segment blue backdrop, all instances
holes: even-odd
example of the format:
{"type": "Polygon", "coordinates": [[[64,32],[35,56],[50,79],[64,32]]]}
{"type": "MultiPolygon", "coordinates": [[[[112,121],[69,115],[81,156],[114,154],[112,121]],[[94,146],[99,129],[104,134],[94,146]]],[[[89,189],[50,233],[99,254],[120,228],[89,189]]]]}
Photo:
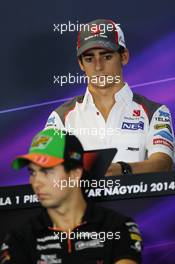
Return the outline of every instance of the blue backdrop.
{"type": "MultiPolygon", "coordinates": [[[[0,2],[0,30],[1,34],[0,49],[1,56],[0,65],[1,76],[0,81],[1,92],[0,115],[1,120],[0,141],[1,148],[0,161],[0,186],[24,184],[28,182],[28,177],[26,171],[14,172],[10,167],[11,160],[18,154],[25,153],[32,137],[43,127],[50,112],[68,98],[84,93],[85,85],[66,85],[62,87],[54,83],[53,75],[81,74],[76,57],[76,38],[77,32],[68,32],[62,35],[53,31],[53,24],[66,23],[70,22],[75,23],[84,23],[97,18],[108,18],[120,23],[125,35],[126,43],[130,51],[130,62],[124,69],[125,80],[129,83],[133,90],[157,102],[165,103],[171,109],[174,125],[175,111],[175,43],[175,22],[174,18],[175,2],[171,0],[165,2],[157,1],[141,1],[137,0],[129,1],[117,1],[109,0],[108,2],[94,1],[83,2],[79,0],[75,1],[37,1],[31,0],[30,2],[19,0],[14,2],[10,1],[0,2]]],[[[120,209],[124,214],[128,213],[137,220],[143,233],[145,243],[144,258],[144,263],[174,263],[175,240],[174,221],[175,197],[144,199],[106,203],[109,206],[115,209],[120,209]]]]}

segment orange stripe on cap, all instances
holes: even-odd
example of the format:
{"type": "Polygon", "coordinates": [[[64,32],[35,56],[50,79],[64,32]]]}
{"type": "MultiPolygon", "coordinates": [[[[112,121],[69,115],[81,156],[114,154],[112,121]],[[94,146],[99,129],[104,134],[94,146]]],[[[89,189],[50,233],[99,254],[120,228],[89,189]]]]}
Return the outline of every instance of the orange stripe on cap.
{"type": "Polygon", "coordinates": [[[65,159],[55,157],[53,156],[46,155],[44,154],[39,154],[31,153],[29,154],[23,155],[18,157],[18,159],[22,159],[30,161],[42,167],[46,167],[45,168],[49,167],[53,167],[63,162],[64,160],[65,159]]]}

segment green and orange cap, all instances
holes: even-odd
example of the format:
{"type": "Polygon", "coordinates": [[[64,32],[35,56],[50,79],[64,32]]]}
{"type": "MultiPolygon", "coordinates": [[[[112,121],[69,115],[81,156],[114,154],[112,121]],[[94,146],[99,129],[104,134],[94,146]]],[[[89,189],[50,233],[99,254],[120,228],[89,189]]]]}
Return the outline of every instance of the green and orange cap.
{"type": "Polygon", "coordinates": [[[59,130],[51,128],[44,130],[40,131],[33,139],[31,145],[27,154],[21,155],[14,159],[12,163],[12,167],[17,170],[27,166],[30,161],[42,167],[46,168],[53,167],[61,163],[73,161],[83,166],[83,155],[84,151],[82,145],[75,135],[70,134],[63,130],[59,130]]]}

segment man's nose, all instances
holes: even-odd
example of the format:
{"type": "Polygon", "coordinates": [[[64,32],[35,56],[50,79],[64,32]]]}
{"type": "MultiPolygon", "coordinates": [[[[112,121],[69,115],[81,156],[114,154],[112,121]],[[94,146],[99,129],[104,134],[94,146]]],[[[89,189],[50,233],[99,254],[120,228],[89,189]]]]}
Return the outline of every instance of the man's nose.
{"type": "Polygon", "coordinates": [[[101,57],[100,59],[99,57],[95,59],[95,70],[97,71],[101,71],[103,68],[103,63],[101,59],[101,57]]]}

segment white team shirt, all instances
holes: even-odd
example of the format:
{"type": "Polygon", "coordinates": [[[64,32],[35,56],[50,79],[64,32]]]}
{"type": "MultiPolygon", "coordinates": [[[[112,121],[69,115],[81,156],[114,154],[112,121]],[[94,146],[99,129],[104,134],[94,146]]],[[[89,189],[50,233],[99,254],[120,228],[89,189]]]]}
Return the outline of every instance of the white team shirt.
{"type": "Polygon", "coordinates": [[[118,151],[112,162],[122,161],[129,162],[136,162],[143,161],[149,157],[152,153],[161,152],[167,154],[173,159],[174,143],[174,136],[170,111],[165,105],[159,105],[150,101],[144,97],[142,97],[143,104],[139,104],[138,100],[134,100],[134,95],[127,82],[122,89],[115,94],[115,103],[106,121],[95,105],[91,94],[87,88],[86,92],[81,102],[76,100],[66,103],[51,113],[46,124],[46,128],[52,128],[63,129],[77,136],[81,142],[85,150],[103,149],[110,148],[117,148],[118,151]],[[147,101],[147,110],[152,112],[151,119],[145,110],[144,101],[147,101]],[[155,111],[153,111],[153,104],[157,105],[155,111]]]}

